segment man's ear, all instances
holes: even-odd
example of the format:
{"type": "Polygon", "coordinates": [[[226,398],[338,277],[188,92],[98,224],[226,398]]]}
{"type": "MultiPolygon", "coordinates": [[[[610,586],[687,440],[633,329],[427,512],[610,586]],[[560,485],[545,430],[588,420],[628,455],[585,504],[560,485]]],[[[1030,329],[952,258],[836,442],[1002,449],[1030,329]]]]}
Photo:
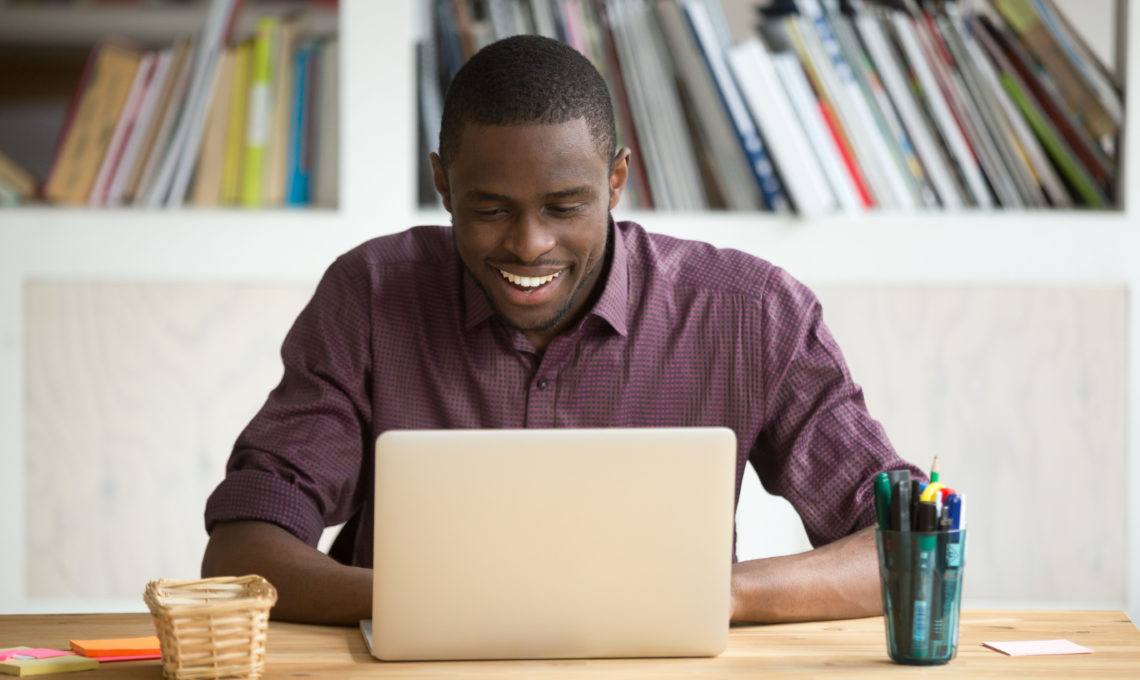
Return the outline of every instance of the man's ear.
{"type": "Polygon", "coordinates": [[[447,175],[443,167],[441,159],[437,153],[433,152],[428,156],[432,166],[434,186],[441,199],[445,209],[450,213],[452,212],[450,196],[450,190],[447,175]]]}
{"type": "Polygon", "coordinates": [[[609,182],[610,186],[610,191],[609,210],[613,210],[618,205],[623,190],[628,178],[629,166],[631,158],[631,150],[627,147],[623,147],[617,151],[614,160],[609,182]]]}

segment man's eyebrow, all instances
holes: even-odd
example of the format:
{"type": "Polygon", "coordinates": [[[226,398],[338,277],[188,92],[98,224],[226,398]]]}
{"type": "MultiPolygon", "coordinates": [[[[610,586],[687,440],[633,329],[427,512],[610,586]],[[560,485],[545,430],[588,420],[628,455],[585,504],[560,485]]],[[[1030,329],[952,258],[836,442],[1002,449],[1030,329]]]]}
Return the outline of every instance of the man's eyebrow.
{"type": "Polygon", "coordinates": [[[507,196],[478,189],[473,189],[465,193],[465,196],[470,200],[476,201],[497,202],[507,202],[510,200],[507,196]]]}
{"type": "MultiPolygon", "coordinates": [[[[585,195],[592,195],[593,189],[588,185],[582,185],[548,193],[543,196],[543,200],[560,200],[585,195]]],[[[465,193],[466,199],[474,201],[497,202],[508,202],[511,200],[508,196],[492,192],[479,189],[473,189],[465,193]]]]}
{"type": "Polygon", "coordinates": [[[545,194],[544,198],[547,200],[557,200],[584,195],[593,194],[593,189],[588,185],[581,185],[583,186],[574,187],[545,194]]]}

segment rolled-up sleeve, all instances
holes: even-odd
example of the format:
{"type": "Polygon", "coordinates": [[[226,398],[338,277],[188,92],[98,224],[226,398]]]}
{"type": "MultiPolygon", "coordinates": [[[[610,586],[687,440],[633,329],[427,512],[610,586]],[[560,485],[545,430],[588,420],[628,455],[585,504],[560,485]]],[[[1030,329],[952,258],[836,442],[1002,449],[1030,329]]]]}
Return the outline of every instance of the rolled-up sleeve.
{"type": "Polygon", "coordinates": [[[205,515],[207,533],[219,522],[235,520],[258,520],[276,523],[314,547],[324,527],[345,521],[363,503],[364,485],[361,481],[364,453],[371,439],[371,279],[368,265],[350,254],[339,258],[324,274],[312,298],[293,325],[282,346],[283,378],[236,441],[226,468],[226,476],[207,500],[205,515]]]}

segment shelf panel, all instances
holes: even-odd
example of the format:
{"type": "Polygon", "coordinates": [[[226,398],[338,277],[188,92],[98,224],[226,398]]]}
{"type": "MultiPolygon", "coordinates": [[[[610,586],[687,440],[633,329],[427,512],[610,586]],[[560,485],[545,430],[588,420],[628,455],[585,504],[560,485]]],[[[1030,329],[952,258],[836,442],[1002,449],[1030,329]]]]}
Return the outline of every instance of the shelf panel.
{"type": "MultiPolygon", "coordinates": [[[[842,216],[819,220],[736,213],[619,213],[616,219],[633,219],[653,231],[753,253],[783,267],[808,283],[819,283],[1114,284],[1140,282],[1134,255],[1140,251],[1140,229],[1121,213],[1039,212],[976,212],[842,216]]],[[[40,278],[140,280],[315,281],[337,255],[370,238],[418,224],[448,224],[445,211],[356,215],[321,210],[211,211],[66,210],[54,208],[24,208],[0,213],[0,266],[24,280],[40,278]]]]}

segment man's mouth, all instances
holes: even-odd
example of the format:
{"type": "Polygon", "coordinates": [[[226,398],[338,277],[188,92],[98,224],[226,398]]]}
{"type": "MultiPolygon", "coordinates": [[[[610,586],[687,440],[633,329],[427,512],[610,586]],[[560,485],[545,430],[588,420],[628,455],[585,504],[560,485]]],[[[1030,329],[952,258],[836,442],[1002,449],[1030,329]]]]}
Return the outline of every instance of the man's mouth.
{"type": "Polygon", "coordinates": [[[534,289],[549,283],[558,277],[562,272],[561,270],[552,274],[545,276],[534,277],[530,276],[521,276],[496,268],[502,277],[510,283],[524,289],[534,289]]]}

